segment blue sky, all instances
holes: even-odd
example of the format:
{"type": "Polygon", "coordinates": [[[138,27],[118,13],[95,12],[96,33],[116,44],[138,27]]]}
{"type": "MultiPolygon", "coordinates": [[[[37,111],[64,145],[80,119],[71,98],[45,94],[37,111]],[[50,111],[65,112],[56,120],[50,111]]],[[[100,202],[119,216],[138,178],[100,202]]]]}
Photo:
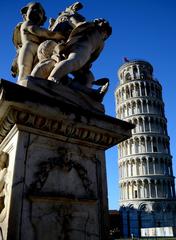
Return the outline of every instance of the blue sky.
{"type": "MultiPolygon", "coordinates": [[[[120,65],[123,64],[123,57],[127,57],[130,59],[141,59],[149,61],[154,66],[154,77],[159,80],[163,88],[163,97],[165,104],[165,113],[168,120],[168,130],[171,140],[171,152],[173,156],[173,166],[174,174],[176,174],[176,165],[175,161],[176,155],[176,116],[175,83],[176,79],[175,75],[176,67],[176,0],[108,0],[81,0],[85,7],[80,12],[89,20],[100,17],[109,20],[113,30],[113,34],[106,42],[104,50],[93,66],[93,71],[97,79],[103,77],[108,77],[111,83],[109,91],[104,100],[107,115],[115,116],[115,109],[114,92],[116,87],[118,86],[117,71],[120,65]]],[[[11,63],[15,54],[15,49],[12,42],[12,33],[16,24],[22,20],[20,13],[20,9],[28,3],[28,1],[22,0],[10,0],[6,1],[2,0],[1,3],[0,26],[0,77],[12,81],[17,81],[11,77],[10,72],[11,63]]],[[[106,155],[109,196],[109,205],[110,209],[118,209],[118,205],[119,194],[117,156],[117,146],[107,151],[106,155]]],[[[58,13],[74,2],[69,0],[41,0],[40,3],[45,7],[47,18],[56,17],[58,13]]],[[[45,25],[48,28],[48,19],[45,25]]]]}

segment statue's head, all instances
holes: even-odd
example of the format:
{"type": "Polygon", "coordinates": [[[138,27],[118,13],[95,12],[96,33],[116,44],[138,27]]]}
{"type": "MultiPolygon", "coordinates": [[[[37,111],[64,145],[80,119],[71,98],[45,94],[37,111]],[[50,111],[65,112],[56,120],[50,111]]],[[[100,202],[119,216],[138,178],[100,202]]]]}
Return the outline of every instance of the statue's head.
{"type": "Polygon", "coordinates": [[[35,24],[39,25],[43,25],[45,22],[47,18],[45,14],[45,11],[40,3],[36,2],[31,2],[21,9],[21,14],[22,12],[23,18],[27,21],[31,21],[35,24]]]}
{"type": "Polygon", "coordinates": [[[112,34],[112,28],[109,23],[109,22],[104,19],[100,18],[96,19],[95,18],[94,22],[97,26],[100,31],[103,32],[105,37],[104,36],[105,40],[112,34]]]}
{"type": "Polygon", "coordinates": [[[51,40],[47,40],[43,42],[39,45],[37,52],[38,59],[41,61],[42,60],[51,58],[52,54],[53,56],[54,49],[57,45],[57,43],[55,41],[51,40]]]}

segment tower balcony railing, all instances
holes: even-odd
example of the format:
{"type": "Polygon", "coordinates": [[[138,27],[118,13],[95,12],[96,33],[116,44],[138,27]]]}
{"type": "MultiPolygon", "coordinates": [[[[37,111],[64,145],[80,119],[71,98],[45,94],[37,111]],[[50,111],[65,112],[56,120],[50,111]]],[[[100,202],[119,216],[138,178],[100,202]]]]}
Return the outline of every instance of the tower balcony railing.
{"type": "Polygon", "coordinates": [[[148,156],[157,157],[159,158],[160,156],[165,157],[163,156],[168,156],[172,157],[171,156],[169,152],[165,152],[161,151],[163,152],[151,151],[141,151],[143,152],[133,153],[133,152],[122,156],[118,156],[118,161],[120,161],[120,160],[128,158],[128,159],[131,158],[131,159],[135,157],[142,156],[140,157],[148,156]]]}
{"type": "Polygon", "coordinates": [[[135,95],[137,96],[126,98],[122,99],[124,100],[119,101],[117,105],[118,105],[117,108],[118,108],[124,105],[125,104],[127,104],[134,100],[140,100],[138,101],[143,100],[148,100],[152,101],[153,99],[153,101],[158,100],[156,101],[163,105],[163,100],[157,97],[158,96],[151,95],[153,96],[149,96],[141,95],[143,96],[135,95]]]}
{"type": "Polygon", "coordinates": [[[119,183],[123,183],[135,181],[147,181],[145,180],[150,181],[159,180],[161,181],[174,179],[175,178],[172,174],[171,176],[168,172],[166,173],[152,173],[138,174],[134,174],[132,177],[132,175],[121,177],[120,178],[119,183]]]}
{"type": "Polygon", "coordinates": [[[130,202],[128,203],[132,202],[147,201],[147,202],[150,201],[156,201],[156,200],[160,201],[164,200],[162,201],[168,200],[166,201],[170,200],[174,200],[176,198],[172,196],[167,196],[167,195],[164,197],[159,196],[157,197],[154,196],[150,197],[140,197],[142,198],[138,197],[136,198],[132,198],[126,199],[128,198],[122,199],[119,200],[120,206],[123,202],[124,205],[124,202],[130,202]]]}

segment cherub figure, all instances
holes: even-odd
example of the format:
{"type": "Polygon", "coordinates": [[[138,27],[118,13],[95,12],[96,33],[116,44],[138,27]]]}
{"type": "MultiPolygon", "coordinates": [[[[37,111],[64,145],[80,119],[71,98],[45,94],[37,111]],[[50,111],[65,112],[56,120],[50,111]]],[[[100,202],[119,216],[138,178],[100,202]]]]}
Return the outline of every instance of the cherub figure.
{"type": "MultiPolygon", "coordinates": [[[[19,24],[15,30],[14,34],[15,36],[13,37],[15,46],[18,48],[17,65],[19,65],[17,67],[13,66],[12,70],[17,68],[18,67],[18,83],[21,84],[31,72],[34,66],[37,61],[37,51],[39,44],[45,40],[50,39],[58,41],[65,39],[65,37],[59,32],[54,32],[41,27],[44,23],[46,20],[45,12],[43,8],[40,3],[36,2],[34,3],[29,3],[28,5],[21,9],[21,12],[24,19],[24,22],[19,24]]],[[[15,75],[15,73],[12,74],[15,75]]]]}
{"type": "MultiPolygon", "coordinates": [[[[48,40],[41,43],[38,49],[37,54],[39,61],[34,68],[31,74],[31,76],[39,77],[42,78],[47,79],[50,73],[53,69],[56,63],[61,60],[66,59],[65,58],[64,54],[60,54],[60,48],[62,48],[66,47],[62,43],[57,45],[55,41],[51,40],[48,40]]],[[[59,30],[65,37],[67,39],[74,28],[85,21],[85,17],[79,14],[78,11],[83,8],[83,5],[79,2],[75,2],[75,3],[68,7],[63,11],[60,13],[56,19],[50,19],[50,23],[49,30],[53,31],[57,31],[59,30]]]]}
{"type": "Polygon", "coordinates": [[[75,3],[68,7],[63,11],[60,13],[56,19],[51,18],[50,21],[50,23],[49,30],[56,31],[61,30],[62,34],[68,38],[73,28],[74,28],[80,23],[85,21],[85,17],[78,13],[79,10],[83,8],[83,5],[79,2],[75,2],[75,3]]]}
{"type": "Polygon", "coordinates": [[[64,45],[63,51],[66,57],[66,59],[56,63],[54,69],[52,70],[48,79],[53,81],[58,82],[65,76],[70,73],[74,73],[84,67],[89,65],[97,59],[104,47],[104,42],[111,34],[112,29],[107,21],[103,19],[97,19],[92,22],[84,22],[75,27],[71,33],[68,40],[64,45]]]}
{"type": "MultiPolygon", "coordinates": [[[[97,19],[92,22],[82,22],[77,25],[72,31],[66,43],[60,44],[54,47],[54,54],[48,59],[36,65],[36,66],[32,72],[31,76],[42,78],[44,72],[46,73],[45,78],[48,77],[48,80],[51,80],[55,82],[62,82],[63,84],[66,79],[67,74],[72,73],[75,78],[79,83],[88,88],[92,88],[92,84],[103,86],[105,83],[107,89],[109,84],[108,79],[104,79],[96,81],[94,80],[94,76],[90,70],[91,64],[96,60],[103,49],[104,45],[104,42],[111,34],[112,29],[107,21],[103,19],[97,19]],[[65,59],[62,58],[63,55],[65,59]]],[[[103,96],[105,92],[105,88],[103,88],[103,96]]]]}

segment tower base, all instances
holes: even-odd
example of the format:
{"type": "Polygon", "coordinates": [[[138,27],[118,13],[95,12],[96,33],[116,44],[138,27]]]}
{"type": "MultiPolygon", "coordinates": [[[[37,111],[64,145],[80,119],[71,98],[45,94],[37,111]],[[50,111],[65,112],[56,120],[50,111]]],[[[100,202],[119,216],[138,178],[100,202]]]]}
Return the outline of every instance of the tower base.
{"type": "Polygon", "coordinates": [[[172,237],[176,236],[176,201],[173,199],[161,199],[157,198],[159,199],[140,201],[134,202],[132,206],[132,201],[130,201],[130,204],[120,208],[121,219],[122,223],[122,230],[123,236],[127,238],[132,236],[137,237],[172,237]]]}

